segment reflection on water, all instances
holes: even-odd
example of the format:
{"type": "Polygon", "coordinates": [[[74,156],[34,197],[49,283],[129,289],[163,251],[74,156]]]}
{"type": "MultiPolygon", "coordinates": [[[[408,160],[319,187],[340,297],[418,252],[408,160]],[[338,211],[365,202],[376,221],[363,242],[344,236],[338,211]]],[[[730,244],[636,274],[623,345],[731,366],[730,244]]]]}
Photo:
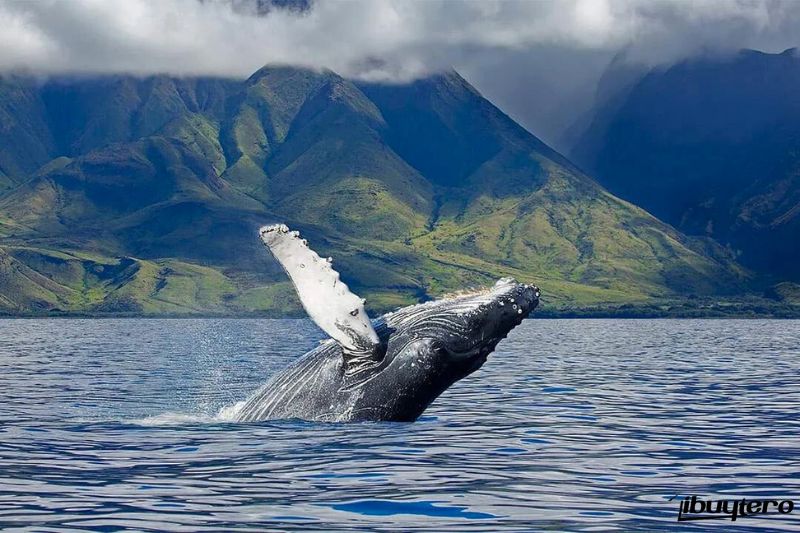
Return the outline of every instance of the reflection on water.
{"type": "MultiPolygon", "coordinates": [[[[447,391],[417,423],[316,424],[298,421],[234,424],[217,416],[221,409],[245,398],[273,372],[315,345],[321,334],[307,321],[279,320],[0,320],[0,528],[182,530],[304,530],[519,531],[645,531],[677,529],[677,495],[695,494],[716,498],[792,498],[800,505],[800,321],[529,320],[512,333],[481,370],[447,391]]],[[[737,520],[735,531],[783,531],[800,529],[800,509],[788,517],[737,520]]],[[[731,522],[680,524],[688,530],[731,528],[731,522]]]]}

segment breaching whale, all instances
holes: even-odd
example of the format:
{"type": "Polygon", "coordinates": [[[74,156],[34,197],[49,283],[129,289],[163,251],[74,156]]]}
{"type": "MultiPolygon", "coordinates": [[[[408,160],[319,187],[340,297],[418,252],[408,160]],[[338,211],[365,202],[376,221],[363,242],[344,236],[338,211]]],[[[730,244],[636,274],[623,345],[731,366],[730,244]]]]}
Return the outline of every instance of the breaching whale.
{"type": "Polygon", "coordinates": [[[238,408],[234,415],[240,422],[291,418],[315,421],[414,421],[448,387],[481,367],[498,343],[539,304],[539,288],[507,278],[500,279],[490,290],[432,301],[399,309],[371,322],[364,309],[364,301],[351,293],[327,259],[320,258],[296,232],[283,225],[261,227],[260,238],[288,274],[308,315],[330,338],[273,377],[238,408]]]}

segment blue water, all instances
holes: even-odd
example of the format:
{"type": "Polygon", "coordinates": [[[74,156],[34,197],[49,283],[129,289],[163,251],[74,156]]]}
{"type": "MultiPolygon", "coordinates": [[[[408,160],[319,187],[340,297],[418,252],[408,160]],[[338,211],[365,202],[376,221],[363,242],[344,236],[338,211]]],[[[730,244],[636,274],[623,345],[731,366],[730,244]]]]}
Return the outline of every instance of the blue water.
{"type": "Polygon", "coordinates": [[[800,526],[800,321],[660,320],[529,320],[515,330],[481,370],[447,391],[417,423],[320,424],[292,421],[246,424],[229,423],[217,413],[245,397],[274,372],[317,343],[321,335],[308,321],[278,320],[0,320],[0,529],[41,531],[84,530],[231,531],[235,530],[518,531],[648,531],[665,530],[798,531],[800,526]],[[799,508],[786,517],[676,524],[677,500],[688,493],[713,498],[791,498],[799,508]]]}

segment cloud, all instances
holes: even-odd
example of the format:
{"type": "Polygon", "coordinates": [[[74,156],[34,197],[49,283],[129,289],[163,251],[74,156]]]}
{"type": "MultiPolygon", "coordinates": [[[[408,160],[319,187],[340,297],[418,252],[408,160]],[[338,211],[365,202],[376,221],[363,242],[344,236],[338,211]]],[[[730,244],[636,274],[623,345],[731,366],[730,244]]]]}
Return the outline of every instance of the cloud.
{"type": "Polygon", "coordinates": [[[633,59],[649,62],[671,61],[699,50],[721,50],[744,47],[777,48],[797,44],[800,25],[800,2],[715,0],[563,0],[546,2],[520,1],[377,0],[319,1],[294,10],[279,7],[293,2],[256,0],[127,0],[118,3],[105,0],[0,0],[0,70],[25,70],[44,73],[113,73],[246,76],[266,63],[286,63],[334,70],[344,75],[366,79],[405,80],[453,65],[469,65],[473,58],[547,48],[583,52],[628,49],[633,59]]]}
{"type": "Polygon", "coordinates": [[[775,52],[800,44],[800,1],[702,0],[150,0],[0,0],[0,71],[24,71],[36,74],[159,74],[246,77],[265,64],[280,63],[331,69],[347,77],[377,81],[405,81],[453,66],[491,100],[546,141],[557,145],[562,135],[591,105],[596,84],[609,60],[622,49],[629,61],[649,65],[672,62],[697,53],[731,52],[745,47],[775,52]]]}

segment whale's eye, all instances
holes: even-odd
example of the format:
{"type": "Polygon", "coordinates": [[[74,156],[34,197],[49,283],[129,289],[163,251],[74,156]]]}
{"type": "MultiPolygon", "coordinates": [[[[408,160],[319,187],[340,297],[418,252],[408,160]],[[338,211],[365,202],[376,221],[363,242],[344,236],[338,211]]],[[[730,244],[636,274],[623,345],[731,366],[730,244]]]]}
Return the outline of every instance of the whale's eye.
{"type": "Polygon", "coordinates": [[[426,355],[422,352],[427,352],[427,354],[436,357],[445,356],[449,353],[444,342],[438,339],[426,339],[419,342],[420,356],[426,355]]]}

